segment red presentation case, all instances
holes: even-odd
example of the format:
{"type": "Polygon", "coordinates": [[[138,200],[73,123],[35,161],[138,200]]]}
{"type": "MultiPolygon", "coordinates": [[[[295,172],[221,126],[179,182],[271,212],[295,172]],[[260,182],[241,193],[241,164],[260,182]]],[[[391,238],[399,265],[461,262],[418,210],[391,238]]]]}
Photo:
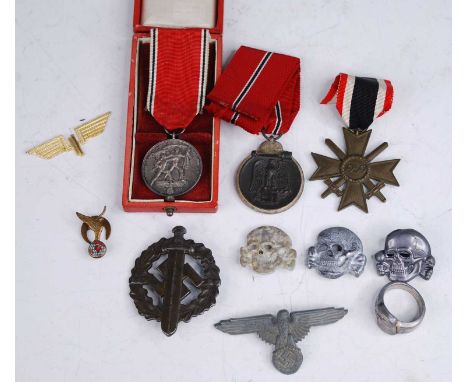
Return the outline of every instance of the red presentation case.
{"type": "MultiPolygon", "coordinates": [[[[149,65],[149,39],[151,27],[166,27],[162,25],[145,25],[142,16],[145,0],[135,0],[130,75],[124,168],[122,204],[126,212],[164,212],[169,215],[180,212],[216,212],[218,199],[220,121],[205,112],[195,118],[180,138],[192,144],[198,151],[202,157],[203,167],[202,177],[197,185],[185,195],[180,196],[173,202],[168,202],[161,196],[155,194],[145,186],[141,174],[141,163],[146,152],[155,144],[168,138],[164,130],[145,109],[146,94],[148,82],[149,65]]],[[[216,0],[214,4],[214,21],[210,30],[211,37],[209,58],[208,93],[221,73],[222,57],[223,0],[216,0]]],[[[147,0],[151,4],[167,2],[166,6],[170,9],[178,0],[147,0]]],[[[187,0],[180,0],[179,4],[191,2],[187,0]]],[[[186,27],[196,27],[196,23],[186,27]]],[[[190,0],[196,3],[200,0],[190,0]]]]}

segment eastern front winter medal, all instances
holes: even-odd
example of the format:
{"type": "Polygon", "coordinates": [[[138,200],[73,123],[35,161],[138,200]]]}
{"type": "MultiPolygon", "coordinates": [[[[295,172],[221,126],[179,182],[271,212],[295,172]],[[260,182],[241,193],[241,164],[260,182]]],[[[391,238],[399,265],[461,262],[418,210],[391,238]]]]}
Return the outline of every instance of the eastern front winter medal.
{"type": "Polygon", "coordinates": [[[386,185],[400,186],[393,173],[394,168],[399,164],[399,159],[379,161],[373,160],[389,146],[386,142],[367,153],[367,148],[372,131],[368,129],[374,120],[380,117],[391,109],[393,101],[393,87],[390,81],[372,78],[356,77],[342,73],[337,76],[328,93],[321,103],[325,104],[336,102],[336,107],[346,126],[343,130],[346,147],[344,151],[328,138],[324,141],[337,158],[329,157],[314,153],[312,155],[318,167],[309,180],[323,180],[328,187],[322,194],[322,199],[333,193],[341,198],[338,210],[353,205],[368,213],[367,200],[375,196],[383,202],[387,201],[381,190],[386,185]]]}
{"type": "Polygon", "coordinates": [[[148,150],[142,162],[142,174],[145,185],[156,194],[163,196],[166,201],[174,201],[176,196],[185,194],[196,186],[202,175],[202,159],[195,147],[186,141],[180,139],[191,122],[202,110],[205,102],[207,78],[209,33],[207,30],[192,29],[180,30],[156,28],[151,31],[149,84],[147,98],[147,109],[158,123],[162,125],[170,139],[158,143],[148,150]]]}
{"type": "Polygon", "coordinates": [[[236,53],[208,98],[211,102],[206,108],[217,116],[253,134],[262,134],[266,140],[241,163],[236,176],[237,187],[241,200],[250,207],[260,212],[272,214],[281,212],[288,209],[295,204],[302,194],[304,183],[304,176],[301,168],[290,152],[284,150],[278,139],[290,129],[292,123],[300,108],[300,60],[295,57],[255,49],[242,46],[236,53]]]}
{"type": "Polygon", "coordinates": [[[304,178],[302,170],[299,164],[292,156],[291,152],[283,151],[282,145],[278,141],[272,140],[267,140],[260,145],[259,148],[243,161],[239,167],[237,174],[237,188],[242,201],[252,208],[260,212],[269,213],[277,213],[289,209],[298,200],[302,193],[304,184],[304,178]]]}

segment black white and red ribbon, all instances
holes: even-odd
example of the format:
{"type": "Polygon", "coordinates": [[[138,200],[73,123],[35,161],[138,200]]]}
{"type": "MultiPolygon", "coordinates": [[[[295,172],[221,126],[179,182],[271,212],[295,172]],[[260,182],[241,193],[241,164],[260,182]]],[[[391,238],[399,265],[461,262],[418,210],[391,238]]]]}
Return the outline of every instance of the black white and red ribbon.
{"type": "Polygon", "coordinates": [[[347,127],[353,130],[363,131],[368,129],[375,119],[379,118],[391,109],[393,102],[394,91],[392,83],[388,80],[372,78],[352,76],[341,72],[335,79],[327,94],[321,102],[321,104],[336,103],[336,107],[344,122],[347,127]]]}
{"type": "Polygon", "coordinates": [[[197,114],[201,112],[205,104],[208,72],[209,44],[210,36],[208,30],[202,29],[171,29],[157,28],[151,30],[150,43],[149,79],[146,108],[156,120],[168,130],[172,130],[186,128],[197,114]]]}

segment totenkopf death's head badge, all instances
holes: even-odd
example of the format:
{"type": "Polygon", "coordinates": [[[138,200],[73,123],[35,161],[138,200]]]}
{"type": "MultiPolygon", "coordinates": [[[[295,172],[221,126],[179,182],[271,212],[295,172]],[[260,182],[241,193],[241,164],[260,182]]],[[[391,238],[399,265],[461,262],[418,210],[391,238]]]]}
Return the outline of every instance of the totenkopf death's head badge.
{"type": "Polygon", "coordinates": [[[102,233],[105,229],[105,236],[106,240],[109,239],[111,232],[111,226],[108,220],[105,218],[103,216],[106,210],[105,206],[101,214],[96,216],[87,216],[77,212],[75,213],[78,217],[83,223],[81,227],[81,233],[84,240],[89,243],[88,252],[91,257],[96,258],[100,258],[104,256],[107,251],[107,247],[100,239],[102,233]],[[94,234],[94,240],[91,242],[88,237],[88,231],[92,231],[94,234]]]}
{"type": "Polygon", "coordinates": [[[408,282],[418,276],[426,280],[431,278],[435,264],[435,259],[431,252],[431,248],[427,239],[419,232],[413,229],[398,229],[388,234],[386,238],[384,250],[377,252],[375,256],[377,273],[381,276],[387,276],[391,281],[408,282]]]}
{"type": "Polygon", "coordinates": [[[390,81],[372,78],[356,77],[342,73],[337,76],[328,93],[321,103],[326,104],[336,101],[336,107],[346,126],[343,130],[346,146],[346,151],[341,150],[330,138],[324,141],[337,158],[332,158],[314,153],[312,155],[318,167],[309,180],[324,180],[327,188],[322,194],[322,199],[333,193],[342,199],[337,210],[353,205],[368,213],[367,200],[374,196],[383,202],[387,201],[381,190],[386,185],[400,186],[393,173],[394,168],[400,163],[398,159],[379,161],[375,163],[374,159],[388,147],[387,142],[382,144],[367,154],[366,151],[372,130],[367,130],[374,120],[380,117],[392,108],[393,96],[393,87],[390,81]]]}
{"type": "Polygon", "coordinates": [[[188,322],[192,317],[199,315],[211,308],[215,304],[220,282],[219,271],[211,252],[203,244],[184,239],[185,227],[178,226],[173,229],[174,237],[170,238],[163,238],[146,249],[136,261],[129,280],[131,296],[139,313],[148,320],[155,320],[161,323],[161,329],[168,336],[174,334],[180,321],[188,322]]]}
{"type": "Polygon", "coordinates": [[[348,229],[343,227],[331,227],[319,233],[315,246],[310,247],[307,258],[307,264],[308,268],[316,268],[321,275],[330,279],[336,279],[348,273],[358,277],[363,273],[367,260],[363,252],[363,246],[361,240],[355,233],[348,229]]]}
{"type": "Polygon", "coordinates": [[[296,344],[307,336],[311,327],[334,323],[338,321],[346,315],[347,310],[340,308],[323,308],[325,309],[310,310],[294,312],[290,313],[286,310],[280,310],[276,316],[268,314],[243,318],[223,320],[214,325],[219,330],[232,335],[242,334],[255,333],[264,341],[275,346],[272,358],[272,362],[277,370],[284,374],[294,374],[300,367],[303,360],[303,356],[301,351],[296,344]]]}
{"type": "Polygon", "coordinates": [[[276,268],[285,268],[289,270],[293,270],[295,266],[296,256],[296,251],[292,247],[292,242],[288,234],[276,227],[272,226],[263,226],[255,229],[248,234],[246,244],[240,250],[240,262],[243,267],[250,267],[256,272],[262,274],[268,274],[274,272],[276,268]]]}

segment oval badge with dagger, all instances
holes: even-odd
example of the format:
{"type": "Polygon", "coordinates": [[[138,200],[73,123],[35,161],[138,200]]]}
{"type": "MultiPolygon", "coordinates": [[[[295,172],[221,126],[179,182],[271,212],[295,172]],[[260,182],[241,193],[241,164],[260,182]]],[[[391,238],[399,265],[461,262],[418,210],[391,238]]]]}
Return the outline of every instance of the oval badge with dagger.
{"type": "Polygon", "coordinates": [[[200,315],[212,307],[216,302],[220,281],[219,271],[211,251],[201,243],[196,243],[192,240],[185,239],[186,229],[180,225],[172,230],[174,236],[170,238],[163,238],[143,251],[140,257],[135,260],[135,265],[131,272],[131,276],[129,280],[130,288],[130,294],[140,315],[144,316],[148,320],[155,320],[161,323],[161,328],[165,335],[170,336],[176,332],[179,321],[189,322],[191,318],[200,315]]]}

